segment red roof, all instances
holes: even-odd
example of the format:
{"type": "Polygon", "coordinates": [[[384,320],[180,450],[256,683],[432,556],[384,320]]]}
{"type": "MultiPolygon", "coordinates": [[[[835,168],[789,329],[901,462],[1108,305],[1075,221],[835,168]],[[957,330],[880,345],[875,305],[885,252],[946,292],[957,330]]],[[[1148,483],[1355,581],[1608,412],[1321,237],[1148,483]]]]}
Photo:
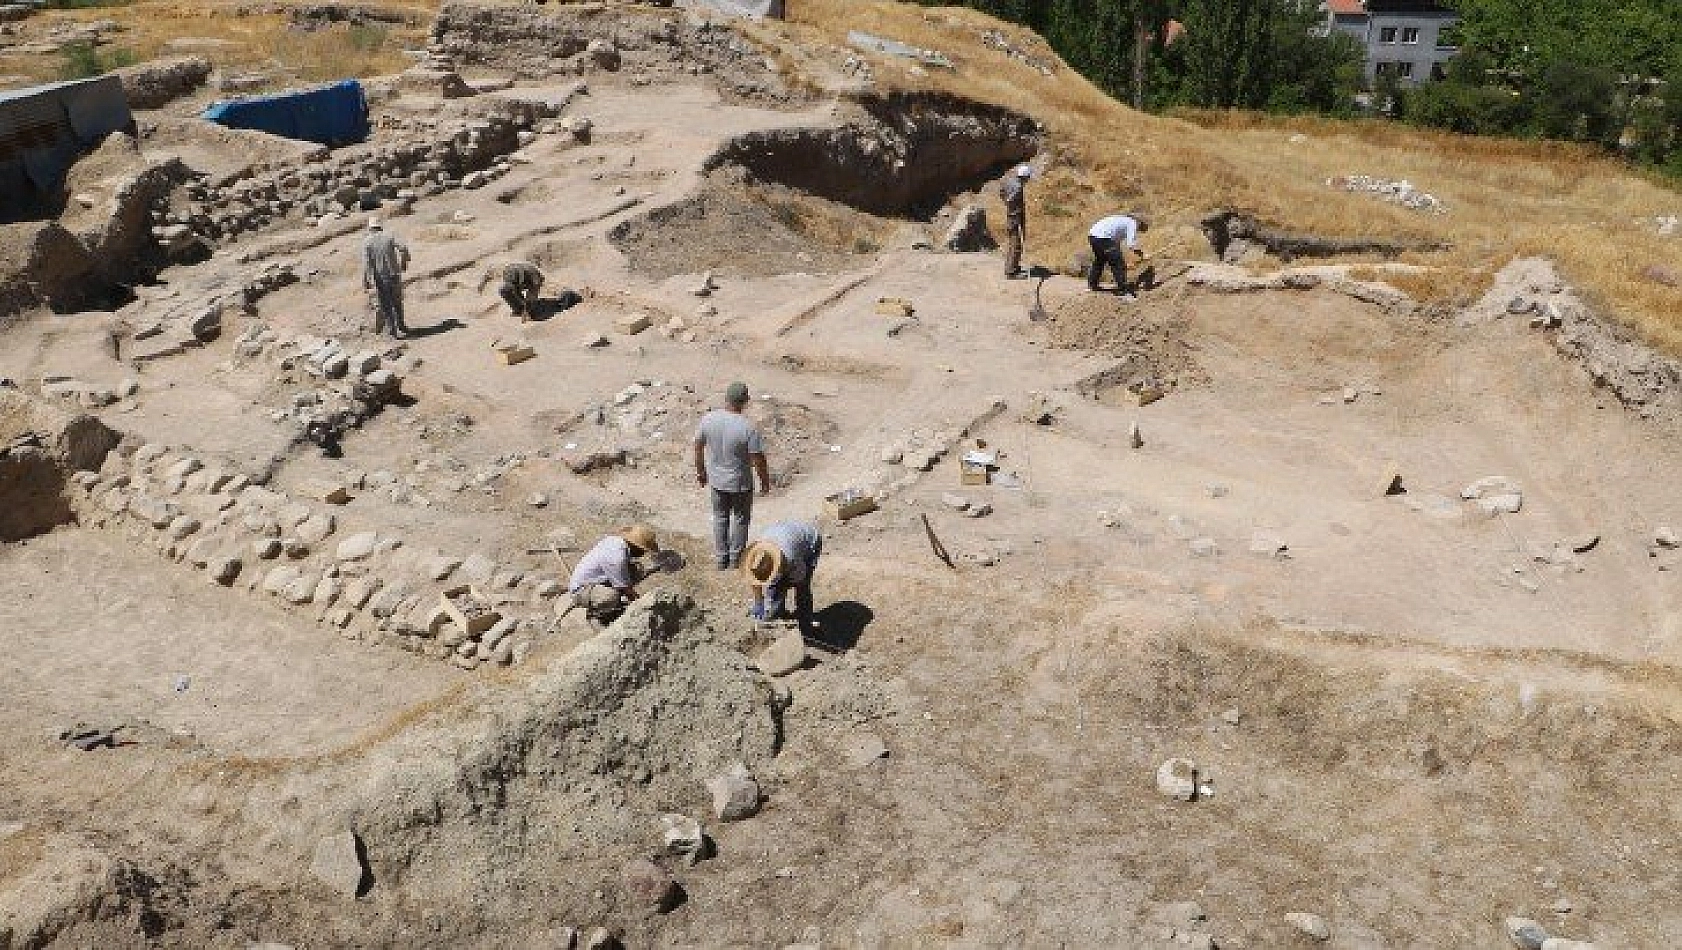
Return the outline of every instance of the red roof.
{"type": "Polygon", "coordinates": [[[1364,4],[1364,0],[1327,0],[1327,8],[1335,15],[1365,15],[1367,11],[1364,4]]]}

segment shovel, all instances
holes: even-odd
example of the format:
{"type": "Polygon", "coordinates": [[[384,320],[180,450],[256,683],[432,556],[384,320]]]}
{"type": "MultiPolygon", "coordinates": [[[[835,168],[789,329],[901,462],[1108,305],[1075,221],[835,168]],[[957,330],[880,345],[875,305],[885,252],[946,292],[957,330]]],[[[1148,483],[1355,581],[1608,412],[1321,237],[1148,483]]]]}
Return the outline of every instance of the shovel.
{"type": "Polygon", "coordinates": [[[1053,272],[1048,268],[1036,264],[1029,269],[1029,276],[1037,281],[1034,287],[1034,302],[1029,312],[1029,319],[1033,322],[1045,321],[1049,316],[1043,305],[1041,290],[1046,280],[1053,276],[1053,272]]]}

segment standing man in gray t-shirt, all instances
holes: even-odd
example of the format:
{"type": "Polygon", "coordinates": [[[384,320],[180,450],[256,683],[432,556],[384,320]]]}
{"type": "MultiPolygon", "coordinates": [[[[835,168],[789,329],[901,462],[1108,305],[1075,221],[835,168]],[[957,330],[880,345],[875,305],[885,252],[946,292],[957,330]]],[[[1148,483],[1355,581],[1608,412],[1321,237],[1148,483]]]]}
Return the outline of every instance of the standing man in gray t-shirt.
{"type": "Polygon", "coordinates": [[[697,482],[710,490],[714,546],[718,569],[724,570],[739,566],[751,519],[754,476],[758,478],[761,494],[769,494],[770,482],[761,433],[743,413],[749,399],[747,385],[735,381],[727,388],[725,409],[710,410],[701,420],[694,439],[694,462],[697,482]]]}

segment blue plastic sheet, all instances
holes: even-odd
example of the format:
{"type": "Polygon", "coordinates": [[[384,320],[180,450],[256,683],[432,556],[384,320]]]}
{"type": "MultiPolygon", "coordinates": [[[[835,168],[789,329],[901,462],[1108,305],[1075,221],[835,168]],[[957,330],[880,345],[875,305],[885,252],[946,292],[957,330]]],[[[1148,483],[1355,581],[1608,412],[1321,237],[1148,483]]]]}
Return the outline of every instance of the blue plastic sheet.
{"type": "Polygon", "coordinates": [[[365,140],[370,131],[366,98],[360,82],[347,80],[314,89],[218,102],[203,112],[202,118],[232,128],[250,129],[327,146],[347,145],[365,140]]]}

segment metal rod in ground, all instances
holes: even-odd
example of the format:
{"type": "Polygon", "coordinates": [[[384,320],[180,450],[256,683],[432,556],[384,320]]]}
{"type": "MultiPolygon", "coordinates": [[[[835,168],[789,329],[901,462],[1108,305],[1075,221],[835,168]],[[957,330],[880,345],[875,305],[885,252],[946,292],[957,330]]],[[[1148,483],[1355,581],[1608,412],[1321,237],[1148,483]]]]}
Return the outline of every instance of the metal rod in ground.
{"type": "Polygon", "coordinates": [[[950,569],[956,569],[952,559],[936,535],[926,514],[921,514],[921,519],[934,554],[950,569]]]}

